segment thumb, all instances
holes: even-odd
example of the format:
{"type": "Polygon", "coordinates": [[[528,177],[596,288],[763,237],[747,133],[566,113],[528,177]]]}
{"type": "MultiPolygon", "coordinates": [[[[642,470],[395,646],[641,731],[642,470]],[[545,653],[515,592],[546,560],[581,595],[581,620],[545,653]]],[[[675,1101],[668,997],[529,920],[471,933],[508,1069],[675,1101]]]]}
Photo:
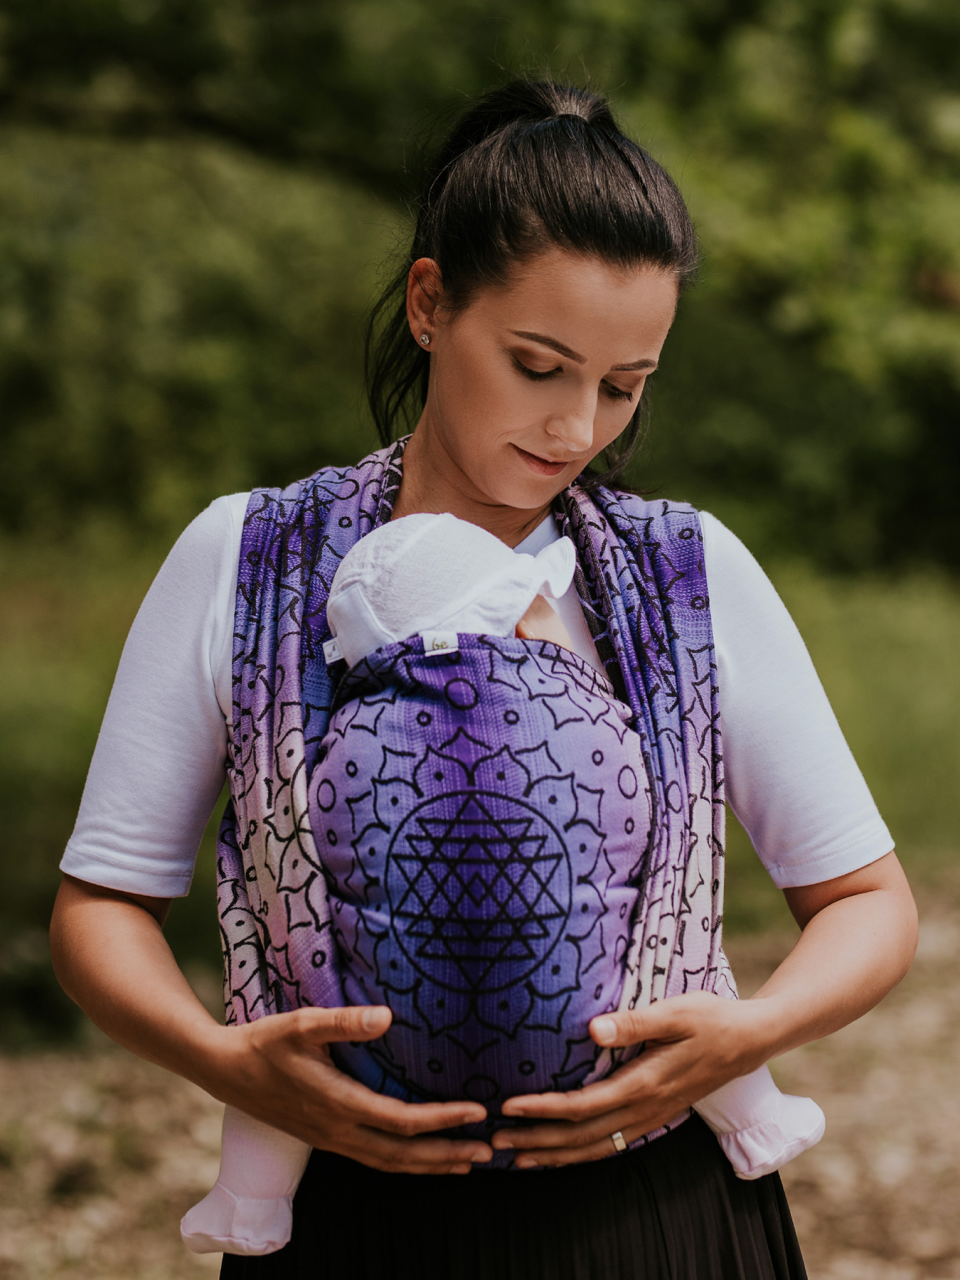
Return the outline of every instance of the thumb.
{"type": "Polygon", "coordinates": [[[631,1010],[598,1016],[591,1020],[589,1031],[596,1044],[607,1047],[623,1047],[653,1040],[668,1040],[677,1038],[685,1032],[686,1024],[670,1001],[656,1003],[641,1010],[631,1010]]]}
{"type": "Polygon", "coordinates": [[[342,1007],[302,1009],[296,1012],[297,1030],[315,1044],[323,1044],[347,1041],[367,1041],[383,1035],[392,1022],[392,1012],[387,1006],[346,1006],[342,1007]]]}

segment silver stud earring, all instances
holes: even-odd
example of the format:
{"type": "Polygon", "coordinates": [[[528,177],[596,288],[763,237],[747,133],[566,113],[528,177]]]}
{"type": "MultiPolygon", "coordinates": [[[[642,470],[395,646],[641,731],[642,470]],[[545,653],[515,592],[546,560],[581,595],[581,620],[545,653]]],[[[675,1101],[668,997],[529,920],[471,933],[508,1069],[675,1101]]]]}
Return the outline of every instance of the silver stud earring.
{"type": "Polygon", "coordinates": [[[420,338],[420,342],[424,347],[429,346],[431,339],[430,335],[427,333],[423,333],[420,338]]]}

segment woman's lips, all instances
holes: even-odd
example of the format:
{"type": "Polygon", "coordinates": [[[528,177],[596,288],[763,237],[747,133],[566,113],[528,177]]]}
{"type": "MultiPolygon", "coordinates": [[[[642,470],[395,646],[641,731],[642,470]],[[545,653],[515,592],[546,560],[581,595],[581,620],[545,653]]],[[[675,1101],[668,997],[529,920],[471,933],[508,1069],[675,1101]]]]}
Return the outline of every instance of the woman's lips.
{"type": "Polygon", "coordinates": [[[529,467],[538,474],[552,477],[561,474],[570,464],[572,460],[557,462],[546,459],[525,450],[514,444],[513,447],[529,467]]]}

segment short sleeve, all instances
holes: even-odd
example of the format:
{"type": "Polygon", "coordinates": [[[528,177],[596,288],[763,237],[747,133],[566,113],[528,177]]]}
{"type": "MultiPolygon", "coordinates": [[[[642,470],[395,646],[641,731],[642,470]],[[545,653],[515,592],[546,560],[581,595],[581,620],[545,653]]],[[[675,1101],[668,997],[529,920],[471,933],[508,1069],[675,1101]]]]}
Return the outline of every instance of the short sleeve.
{"type": "Polygon", "coordinates": [[[796,626],[769,579],[740,540],[708,513],[701,513],[705,559],[718,670],[719,699],[727,800],[780,889],[817,883],[855,871],[892,851],[893,841],[848,746],[796,626]]]}
{"type": "Polygon", "coordinates": [[[241,532],[248,494],[220,498],[196,518],[177,541],[147,593],[127,638],[98,738],[75,827],[61,862],[61,870],[79,879],[113,889],[160,897],[182,896],[188,892],[199,842],[224,781],[228,726],[231,710],[231,641],[241,532]]]}

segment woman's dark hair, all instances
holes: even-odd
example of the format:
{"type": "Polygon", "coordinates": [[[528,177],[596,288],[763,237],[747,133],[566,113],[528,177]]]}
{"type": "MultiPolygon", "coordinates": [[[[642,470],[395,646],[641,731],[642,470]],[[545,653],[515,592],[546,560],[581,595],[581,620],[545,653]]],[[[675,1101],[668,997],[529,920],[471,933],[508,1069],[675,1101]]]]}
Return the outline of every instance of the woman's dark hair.
{"type": "MultiPolygon", "coordinates": [[[[681,290],[695,274],[698,255],[695,231],[679,190],[661,166],[620,131],[607,102],[596,94],[572,86],[516,80],[483,96],[455,125],[427,172],[417,204],[417,222],[410,250],[369,315],[366,339],[367,395],[378,434],[385,445],[416,422],[426,401],[430,355],[411,339],[404,303],[411,264],[423,256],[438,261],[442,275],[444,308],[455,311],[466,306],[480,287],[505,283],[516,263],[556,246],[618,266],[653,265],[675,273],[681,290]]],[[[643,398],[623,434],[604,456],[606,471],[582,476],[589,488],[618,481],[640,436],[643,420],[643,398]]]]}

